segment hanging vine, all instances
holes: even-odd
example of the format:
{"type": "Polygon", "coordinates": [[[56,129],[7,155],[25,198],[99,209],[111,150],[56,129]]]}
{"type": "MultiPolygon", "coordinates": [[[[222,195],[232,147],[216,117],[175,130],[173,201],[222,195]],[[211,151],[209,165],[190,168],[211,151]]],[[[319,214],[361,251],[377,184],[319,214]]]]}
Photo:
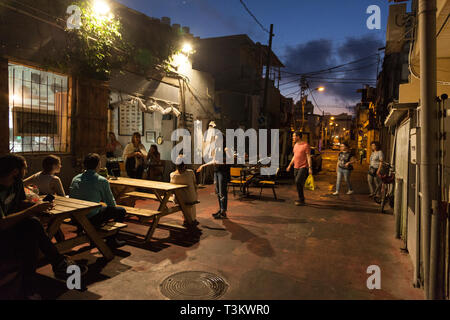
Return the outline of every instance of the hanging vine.
{"type": "Polygon", "coordinates": [[[131,46],[122,38],[122,25],[120,19],[116,18],[112,13],[101,15],[95,12],[91,1],[81,1],[73,3],[80,9],[81,17],[80,24],[78,29],[66,29],[68,36],[68,40],[65,55],[66,59],[65,64],[73,73],[100,80],[108,80],[113,69],[119,69],[128,62],[131,46]]]}

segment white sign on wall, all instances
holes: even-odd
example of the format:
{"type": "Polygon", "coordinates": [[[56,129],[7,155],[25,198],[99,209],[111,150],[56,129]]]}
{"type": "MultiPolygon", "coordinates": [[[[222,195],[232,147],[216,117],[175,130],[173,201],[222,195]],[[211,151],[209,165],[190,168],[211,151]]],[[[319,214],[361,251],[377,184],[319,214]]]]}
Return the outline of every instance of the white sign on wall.
{"type": "Polygon", "coordinates": [[[137,105],[133,104],[124,104],[119,107],[119,136],[132,136],[136,132],[143,134],[143,112],[139,109],[137,105]]]}

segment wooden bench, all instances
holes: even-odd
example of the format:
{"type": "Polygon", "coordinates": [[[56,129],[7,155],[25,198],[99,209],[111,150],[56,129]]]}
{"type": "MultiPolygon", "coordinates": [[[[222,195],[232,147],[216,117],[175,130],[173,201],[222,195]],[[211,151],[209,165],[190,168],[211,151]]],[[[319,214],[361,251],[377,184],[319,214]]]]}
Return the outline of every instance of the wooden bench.
{"type": "MultiPolygon", "coordinates": [[[[127,197],[142,200],[149,200],[160,201],[156,195],[154,194],[142,192],[132,191],[134,192],[129,192],[124,194],[125,197],[127,197]]],[[[174,198],[171,199],[170,202],[174,203],[174,198]]]]}
{"type": "Polygon", "coordinates": [[[163,214],[159,211],[147,209],[136,208],[134,207],[120,206],[125,209],[128,215],[134,216],[139,218],[142,221],[147,221],[161,216],[163,214]]]}
{"type": "MultiPolygon", "coordinates": [[[[56,243],[56,246],[61,253],[67,252],[73,248],[84,243],[90,242],[89,238],[85,233],[74,238],[68,239],[61,243],[56,243]]],[[[112,236],[116,235],[119,231],[127,227],[127,224],[116,222],[111,222],[97,230],[98,235],[103,239],[112,236]]]]}

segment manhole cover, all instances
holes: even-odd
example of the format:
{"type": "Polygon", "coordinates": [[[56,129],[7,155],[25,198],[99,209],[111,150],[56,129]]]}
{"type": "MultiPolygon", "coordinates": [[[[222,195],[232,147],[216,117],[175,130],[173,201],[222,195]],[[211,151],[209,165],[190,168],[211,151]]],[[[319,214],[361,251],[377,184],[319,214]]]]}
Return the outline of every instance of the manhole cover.
{"type": "Polygon", "coordinates": [[[226,293],[228,286],[224,279],[214,274],[206,272],[196,271],[188,271],[175,274],[165,279],[160,285],[161,293],[168,298],[172,300],[209,300],[218,299],[226,293]]]}

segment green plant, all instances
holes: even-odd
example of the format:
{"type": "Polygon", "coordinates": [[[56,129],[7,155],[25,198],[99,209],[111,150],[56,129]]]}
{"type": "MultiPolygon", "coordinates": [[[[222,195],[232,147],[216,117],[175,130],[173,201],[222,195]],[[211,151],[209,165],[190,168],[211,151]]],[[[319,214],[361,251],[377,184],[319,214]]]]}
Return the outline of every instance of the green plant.
{"type": "Polygon", "coordinates": [[[91,1],[79,1],[74,3],[81,11],[81,25],[79,29],[67,30],[68,34],[68,42],[65,53],[67,66],[73,73],[101,80],[108,80],[110,76],[112,69],[119,68],[127,63],[129,57],[130,45],[123,40],[122,35],[122,26],[120,20],[111,13],[103,15],[95,14],[91,1]]]}

